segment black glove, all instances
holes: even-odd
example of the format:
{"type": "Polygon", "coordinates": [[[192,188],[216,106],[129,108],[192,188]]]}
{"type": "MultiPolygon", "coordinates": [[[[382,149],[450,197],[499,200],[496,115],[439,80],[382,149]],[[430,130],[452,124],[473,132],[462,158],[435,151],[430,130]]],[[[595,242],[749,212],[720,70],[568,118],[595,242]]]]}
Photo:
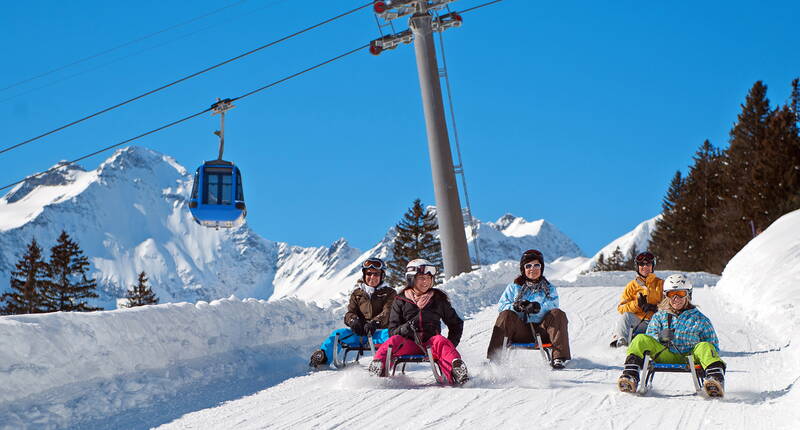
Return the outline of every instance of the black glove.
{"type": "Polygon", "coordinates": [[[380,323],[378,320],[371,320],[373,321],[369,321],[364,324],[364,330],[366,334],[374,334],[376,330],[378,330],[380,323]]]}
{"type": "Polygon", "coordinates": [[[362,336],[366,335],[365,328],[365,323],[363,319],[356,317],[351,322],[350,326],[353,332],[358,335],[362,336]]]}
{"type": "Polygon", "coordinates": [[[669,328],[665,328],[660,331],[659,336],[659,342],[663,343],[667,343],[672,341],[674,338],[674,329],[669,328]]]}
{"type": "Polygon", "coordinates": [[[534,301],[532,302],[526,302],[523,307],[523,311],[526,313],[530,314],[534,314],[538,313],[541,309],[541,306],[539,302],[534,301]]]}
{"type": "Polygon", "coordinates": [[[643,306],[642,305],[642,310],[646,313],[656,313],[658,310],[658,306],[653,304],[648,303],[643,306]]]}
{"type": "Polygon", "coordinates": [[[532,302],[525,300],[514,302],[513,307],[515,311],[524,313],[533,314],[538,313],[541,309],[541,305],[537,302],[532,302]]]}
{"type": "Polygon", "coordinates": [[[638,303],[638,307],[644,311],[644,307],[648,304],[647,300],[647,296],[640,293],[638,296],[637,303],[638,303]]]}
{"type": "Polygon", "coordinates": [[[413,340],[414,336],[415,328],[413,320],[411,320],[399,326],[398,330],[398,334],[405,338],[413,340]]]}

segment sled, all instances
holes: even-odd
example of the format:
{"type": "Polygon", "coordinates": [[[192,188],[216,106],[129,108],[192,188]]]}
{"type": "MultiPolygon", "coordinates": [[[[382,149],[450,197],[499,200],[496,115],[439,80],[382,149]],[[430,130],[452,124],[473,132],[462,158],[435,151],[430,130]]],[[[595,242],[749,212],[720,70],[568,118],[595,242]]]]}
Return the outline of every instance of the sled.
{"type": "Polygon", "coordinates": [[[371,336],[367,336],[368,344],[361,343],[359,346],[352,346],[341,341],[337,332],[334,342],[334,345],[339,345],[342,351],[342,356],[340,359],[338,352],[338,348],[333,347],[333,353],[332,362],[335,367],[339,369],[343,368],[350,364],[358,363],[360,358],[364,355],[365,352],[370,352],[374,356],[377,347],[380,347],[380,344],[376,345],[374,344],[371,336]],[[347,363],[347,357],[350,352],[355,352],[355,359],[351,362],[347,363]]]}
{"type": "Polygon", "coordinates": [[[504,361],[509,361],[511,350],[516,349],[539,350],[542,358],[547,364],[550,364],[552,360],[552,343],[543,343],[539,334],[534,328],[533,324],[529,323],[535,343],[527,343],[509,342],[509,337],[504,337],[503,343],[504,361]]]}
{"type": "Polygon", "coordinates": [[[397,367],[400,366],[401,374],[405,374],[405,368],[408,363],[430,363],[431,369],[434,377],[437,383],[444,385],[448,383],[447,379],[444,375],[439,365],[438,361],[433,358],[431,347],[425,348],[426,354],[417,354],[403,355],[392,357],[392,350],[390,346],[388,349],[384,368],[391,371],[386,373],[394,376],[397,370],[397,367]]]}
{"type": "Polygon", "coordinates": [[[687,373],[692,375],[692,382],[696,393],[702,395],[704,392],[702,386],[705,373],[700,365],[695,365],[692,355],[687,356],[688,363],[682,364],[670,364],[656,363],[651,359],[650,355],[646,353],[644,357],[644,361],[643,368],[645,373],[644,382],[639,387],[639,393],[646,394],[652,387],[652,382],[656,373],[687,373]]]}

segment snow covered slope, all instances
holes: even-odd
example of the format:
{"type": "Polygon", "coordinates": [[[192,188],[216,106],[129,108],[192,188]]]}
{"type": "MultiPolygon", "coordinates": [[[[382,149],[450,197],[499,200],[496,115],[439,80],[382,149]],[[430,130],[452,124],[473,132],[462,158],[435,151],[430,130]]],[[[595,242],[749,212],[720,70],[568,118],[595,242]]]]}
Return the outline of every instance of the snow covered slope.
{"type": "MultiPolygon", "coordinates": [[[[20,184],[0,199],[0,292],[7,290],[9,275],[25,246],[34,236],[47,254],[61,230],[67,231],[79,244],[92,263],[92,274],[99,283],[101,298],[95,303],[112,310],[116,302],[135,281],[139,272],[145,271],[161,302],[211,300],[231,296],[276,300],[290,296],[327,305],[349,294],[359,274],[358,263],[370,255],[389,257],[394,234],[393,228],[372,248],[365,252],[352,248],[343,238],[326,247],[300,247],[264,239],[245,225],[237,229],[216,231],[198,226],[192,220],[186,204],[191,179],[185,168],[170,157],[142,147],[128,147],[118,151],[92,172],[73,165],[20,184]]],[[[553,225],[543,220],[530,222],[507,214],[495,223],[479,224],[484,265],[510,258],[516,260],[522,251],[529,248],[541,248],[549,260],[562,256],[575,257],[581,255],[579,248],[553,225]]]]}
{"type": "Polygon", "coordinates": [[[571,281],[576,279],[579,274],[590,271],[595,265],[602,254],[605,260],[610,257],[618,246],[622,253],[627,257],[634,245],[639,252],[646,250],[652,235],[655,229],[656,222],[660,219],[661,214],[637,225],[634,229],[609,243],[600,250],[589,259],[576,266],[573,270],[565,274],[563,278],[571,281]]]}
{"type": "MultiPolygon", "coordinates": [[[[507,366],[494,366],[483,362],[496,311],[495,303],[503,288],[519,271],[516,262],[502,262],[454,278],[443,285],[461,315],[467,318],[460,348],[474,379],[460,389],[435,386],[427,366],[412,366],[406,375],[384,380],[367,376],[367,360],[342,371],[301,372],[310,354],[331,328],[338,325],[339,315],[293,301],[222,300],[208,304],[171,304],[107,312],[0,317],[0,345],[14,345],[0,351],[0,428],[163,429],[365,428],[375,426],[377,417],[390,428],[527,428],[534,414],[538,426],[584,429],[605,428],[652,428],[713,429],[750,428],[794,429],[800,421],[795,383],[800,375],[795,355],[784,334],[774,333],[775,319],[733,312],[724,285],[696,289],[693,301],[711,318],[720,337],[721,355],[728,364],[727,395],[723,401],[694,396],[690,380],[685,375],[658,375],[652,392],[645,397],[619,393],[614,382],[621,370],[626,351],[606,346],[621,286],[559,286],[561,305],[569,317],[573,358],[565,371],[551,372],[534,352],[518,351],[507,366]]],[[[800,301],[793,295],[786,297],[796,309],[800,301]]],[[[764,292],[766,302],[774,300],[769,287],[764,292]]],[[[796,331],[787,335],[797,344],[796,331]]],[[[798,255],[787,263],[800,264],[798,255]]]]}

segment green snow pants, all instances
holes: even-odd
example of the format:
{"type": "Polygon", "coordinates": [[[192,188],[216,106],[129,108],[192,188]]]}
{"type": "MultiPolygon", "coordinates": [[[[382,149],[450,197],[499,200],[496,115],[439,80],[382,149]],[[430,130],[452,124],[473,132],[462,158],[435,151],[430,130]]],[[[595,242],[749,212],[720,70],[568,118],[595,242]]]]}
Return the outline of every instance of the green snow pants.
{"type": "MultiPolygon", "coordinates": [[[[638,334],[633,340],[628,348],[627,353],[635,355],[643,359],[645,352],[649,352],[650,357],[657,363],[672,364],[683,364],[688,362],[685,356],[672,352],[668,347],[661,344],[653,337],[643,334],[638,334]]],[[[696,364],[700,364],[703,369],[706,369],[710,364],[718,362],[724,363],[719,356],[713,344],[706,342],[700,342],[693,347],[692,351],[693,359],[696,364]]]]}

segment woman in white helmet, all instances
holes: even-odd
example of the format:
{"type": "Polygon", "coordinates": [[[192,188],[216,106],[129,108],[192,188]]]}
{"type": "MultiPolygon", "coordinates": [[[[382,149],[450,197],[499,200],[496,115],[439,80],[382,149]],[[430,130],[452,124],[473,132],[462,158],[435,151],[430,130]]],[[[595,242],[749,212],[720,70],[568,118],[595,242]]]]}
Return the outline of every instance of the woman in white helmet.
{"type": "Polygon", "coordinates": [[[724,393],[724,380],[725,364],[719,356],[719,345],[717,335],[709,319],[691,304],[692,284],[683,274],[675,274],[667,277],[664,283],[664,290],[666,297],[659,305],[659,310],[653,317],[648,326],[646,333],[637,335],[629,346],[624,370],[618,381],[618,388],[624,392],[635,392],[639,382],[639,378],[645,352],[657,363],[687,364],[687,356],[692,355],[695,363],[699,363],[705,371],[704,389],[710,397],[722,397],[724,393]]]}
{"type": "Polygon", "coordinates": [[[416,259],[409,262],[406,269],[406,286],[396,297],[391,308],[388,325],[390,337],[376,352],[372,362],[369,367],[370,372],[379,376],[387,376],[387,370],[384,366],[388,348],[392,348],[392,356],[415,354],[421,354],[430,346],[433,357],[438,362],[444,376],[452,383],[461,385],[468,380],[467,368],[456,348],[463,332],[463,321],[453,308],[446,293],[433,287],[436,267],[424,259],[416,259]],[[448,327],[448,337],[441,336],[441,321],[448,327]]]}

